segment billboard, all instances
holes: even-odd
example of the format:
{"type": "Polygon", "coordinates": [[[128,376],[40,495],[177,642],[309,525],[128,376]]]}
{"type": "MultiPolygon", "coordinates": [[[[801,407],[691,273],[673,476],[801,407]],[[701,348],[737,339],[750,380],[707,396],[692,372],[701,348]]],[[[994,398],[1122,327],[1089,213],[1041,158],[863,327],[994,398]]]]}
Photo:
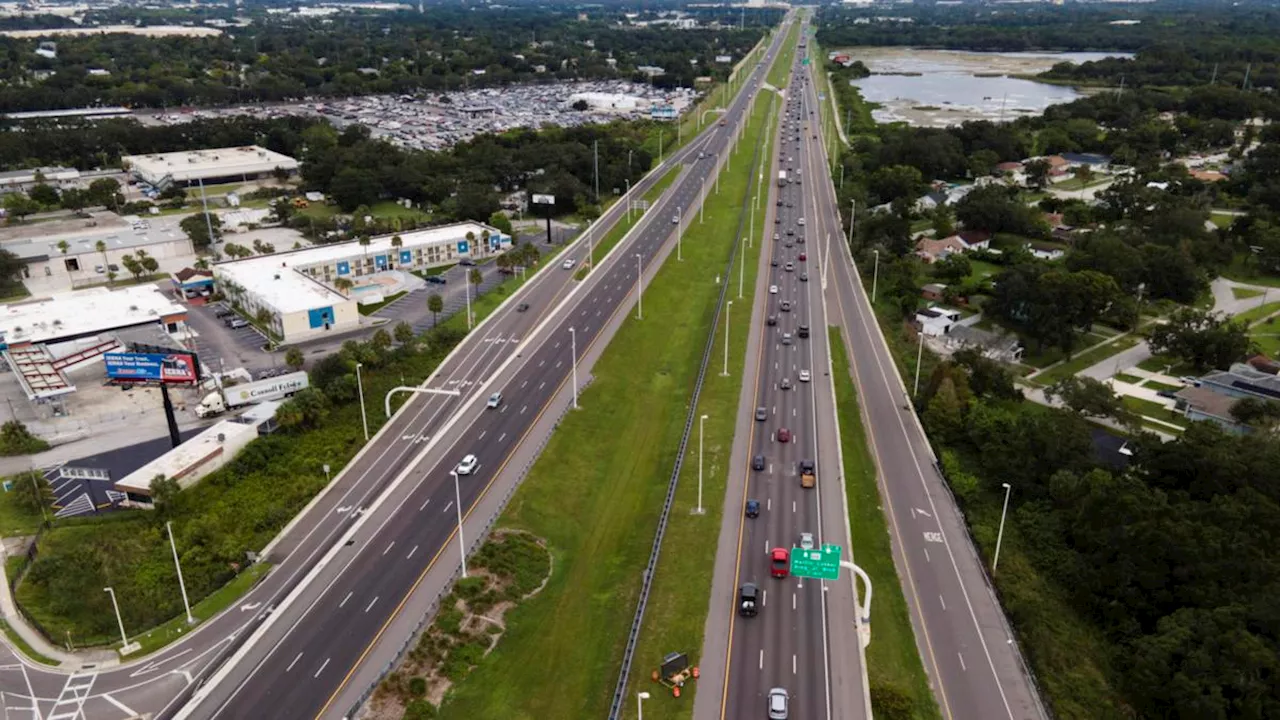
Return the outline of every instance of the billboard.
{"type": "Polygon", "coordinates": [[[197,382],[198,376],[196,361],[193,355],[186,353],[107,353],[103,356],[108,378],[115,381],[138,382],[155,382],[167,384],[189,384],[197,382]]]}
{"type": "Polygon", "coordinates": [[[537,204],[555,205],[555,196],[548,194],[532,194],[532,203],[537,204]]]}

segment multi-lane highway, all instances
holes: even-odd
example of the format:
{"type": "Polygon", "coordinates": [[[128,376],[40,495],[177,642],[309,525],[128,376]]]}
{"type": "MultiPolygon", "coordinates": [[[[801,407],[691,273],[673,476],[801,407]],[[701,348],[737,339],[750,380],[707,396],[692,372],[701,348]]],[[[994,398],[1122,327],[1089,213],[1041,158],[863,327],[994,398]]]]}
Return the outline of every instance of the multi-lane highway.
{"type": "MultiPolygon", "coordinates": [[[[461,387],[464,397],[449,401],[455,414],[434,432],[410,424],[404,434],[384,436],[382,446],[416,443],[421,449],[397,476],[390,490],[374,506],[367,508],[320,565],[308,583],[281,606],[253,640],[183,714],[190,717],[252,717],[269,707],[274,718],[340,717],[352,709],[340,698],[383,639],[398,647],[403,638],[384,638],[384,633],[430,569],[438,563],[458,563],[457,549],[446,553],[455,536],[458,505],[465,514],[491,490],[510,459],[571,376],[573,346],[582,358],[614,317],[636,298],[638,266],[652,272],[653,263],[674,233],[673,210],[694,213],[705,179],[712,176],[739,122],[745,120],[749,93],[743,92],[726,111],[724,125],[716,125],[685,150],[689,167],[638,227],[551,315],[534,328],[517,331],[492,326],[486,334],[490,344],[512,346],[516,354],[469,362],[474,368],[466,383],[438,384],[441,389],[461,387]],[[462,457],[473,454],[480,460],[477,469],[455,486],[450,472],[462,457]],[[493,391],[501,392],[504,400],[497,408],[486,408],[484,400],[493,391]]],[[[760,67],[766,67],[776,51],[776,41],[760,67]]],[[[753,88],[757,67],[743,87],[753,88]]]]}
{"type": "MultiPolygon", "coordinates": [[[[646,266],[671,233],[670,215],[676,206],[694,212],[703,175],[711,175],[714,155],[725,145],[746,104],[740,96],[727,114],[727,127],[713,126],[670,158],[631,192],[641,194],[674,163],[690,167],[622,245],[580,284],[559,264],[567,257],[579,264],[586,258],[586,241],[577,241],[466,339],[427,383],[432,388],[459,391],[461,396],[415,395],[263,556],[276,567],[264,581],[228,612],[201,625],[182,642],[141,661],[115,667],[88,667],[72,675],[22,662],[6,648],[0,649],[0,701],[8,711],[44,718],[73,706],[86,718],[123,718],[145,713],[171,714],[217,669],[219,681],[202,688],[199,706],[184,711],[196,716],[259,717],[269,707],[272,717],[315,717],[379,641],[379,633],[455,533],[454,485],[447,473],[463,454],[474,453],[481,459],[476,473],[459,484],[462,507],[472,507],[569,374],[570,326],[575,328],[578,354],[581,358],[636,284],[636,253],[646,266]],[[506,401],[496,410],[483,411],[483,396],[491,389],[503,391],[506,401]],[[529,303],[528,312],[518,312],[518,303],[529,303]]],[[[627,211],[619,202],[593,228],[599,237],[627,211]]],[[[370,398],[372,413],[381,401],[370,398]]]]}
{"type": "MultiPolygon", "coordinates": [[[[702,688],[719,691],[718,718],[765,716],[768,692],[779,687],[788,693],[791,718],[867,718],[861,653],[858,645],[851,583],[799,579],[775,572],[773,554],[807,543],[841,545],[849,558],[847,530],[825,327],[827,322],[820,284],[820,254],[828,228],[816,215],[807,183],[822,181],[825,170],[806,153],[810,105],[799,91],[803,77],[798,53],[784,101],[770,178],[775,179],[770,211],[762,239],[770,250],[762,256],[753,342],[749,346],[747,381],[753,388],[746,442],[734,442],[740,454],[730,468],[743,479],[727,503],[726,521],[736,526],[736,564],[730,597],[716,598],[712,613],[723,612],[728,626],[727,668],[714,676],[727,678],[722,688],[702,688]],[[759,611],[752,618],[738,615],[738,589],[748,582],[760,587],[759,611]],[[813,463],[816,470],[814,488],[801,485],[802,463],[813,463]],[[759,516],[748,518],[747,503],[758,504],[759,516]]],[[[699,717],[710,717],[707,700],[697,707],[699,717]]]]}
{"type": "MultiPolygon", "coordinates": [[[[840,326],[856,384],[870,444],[875,456],[883,508],[888,520],[897,568],[910,610],[915,636],[939,705],[945,717],[1021,720],[1046,717],[1001,607],[990,586],[963,519],[941,475],[923,430],[907,400],[906,390],[876,321],[847,245],[842,242],[834,188],[828,172],[816,89],[811,81],[802,87],[806,105],[815,110],[807,138],[814,162],[809,187],[820,221],[828,223],[835,239],[828,260],[828,298],[834,323],[840,326]]],[[[813,58],[808,69],[821,66],[822,58],[813,58]]],[[[875,608],[870,609],[874,628],[875,608]]]]}

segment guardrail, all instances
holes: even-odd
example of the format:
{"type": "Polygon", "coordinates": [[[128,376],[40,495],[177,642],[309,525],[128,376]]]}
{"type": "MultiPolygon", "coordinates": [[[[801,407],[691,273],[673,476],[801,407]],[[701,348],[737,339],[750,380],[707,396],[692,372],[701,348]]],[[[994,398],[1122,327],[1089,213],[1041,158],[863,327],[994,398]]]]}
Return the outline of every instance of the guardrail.
{"type": "MultiPolygon", "coordinates": [[[[730,285],[728,278],[739,251],[748,214],[755,211],[751,205],[752,191],[760,174],[754,171],[760,159],[760,144],[754,148],[749,177],[734,243],[727,261],[719,294],[690,403],[685,425],[679,445],[649,559],[645,569],[636,612],[630,627],[618,679],[610,705],[609,720],[617,720],[622,712],[628,680],[661,548],[676,492],[686,450],[698,410],[698,403],[714,345],[718,337],[718,325],[730,285]]],[[[773,118],[771,113],[766,119],[766,128],[773,118]]]]}

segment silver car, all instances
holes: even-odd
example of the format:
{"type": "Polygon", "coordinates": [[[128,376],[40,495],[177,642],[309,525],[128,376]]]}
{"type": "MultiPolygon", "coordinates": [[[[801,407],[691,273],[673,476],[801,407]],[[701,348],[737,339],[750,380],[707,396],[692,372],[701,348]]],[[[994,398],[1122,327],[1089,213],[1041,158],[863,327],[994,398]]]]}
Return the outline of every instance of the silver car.
{"type": "Polygon", "coordinates": [[[768,698],[768,716],[769,720],[788,720],[789,696],[786,690],[782,688],[774,688],[769,691],[768,698]]]}

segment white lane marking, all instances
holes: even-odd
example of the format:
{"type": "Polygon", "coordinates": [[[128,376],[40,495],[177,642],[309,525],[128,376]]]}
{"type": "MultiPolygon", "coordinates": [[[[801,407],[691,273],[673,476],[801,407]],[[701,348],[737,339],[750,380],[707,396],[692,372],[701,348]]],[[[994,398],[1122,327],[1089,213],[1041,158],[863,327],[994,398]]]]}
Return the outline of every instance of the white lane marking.
{"type": "Polygon", "coordinates": [[[939,595],[939,600],[944,611],[946,610],[946,605],[945,600],[942,595],[939,595]]]}
{"type": "Polygon", "coordinates": [[[487,433],[487,430],[484,430],[478,435],[477,440],[482,440],[487,433]]]}
{"type": "Polygon", "coordinates": [[[286,673],[290,672],[303,655],[303,652],[299,652],[292,662],[288,665],[286,669],[286,673]]]}
{"type": "Polygon", "coordinates": [[[343,599],[339,605],[339,609],[340,608],[344,607],[346,602],[352,597],[354,591],[350,591],[343,599]]]}
{"type": "Polygon", "coordinates": [[[406,559],[410,559],[416,552],[419,546],[415,545],[411,550],[409,554],[406,557],[406,559]]]}
{"type": "Polygon", "coordinates": [[[545,360],[541,360],[539,363],[539,367],[543,367],[545,364],[545,360]]]}
{"type": "Polygon", "coordinates": [[[562,361],[557,361],[555,367],[557,369],[561,367],[562,363],[562,361]]]}
{"type": "Polygon", "coordinates": [[[931,562],[931,559],[927,550],[927,548],[924,548],[924,553],[926,560],[926,562],[931,562]]]}
{"type": "Polygon", "coordinates": [[[793,654],[792,663],[792,667],[793,675],[797,674],[797,659],[795,654],[793,654]]]}
{"type": "Polygon", "coordinates": [[[365,613],[368,613],[371,609],[376,603],[379,597],[375,596],[375,597],[369,604],[366,608],[365,613]]]}
{"type": "Polygon", "coordinates": [[[331,659],[327,658],[324,662],[316,672],[313,676],[313,678],[317,678],[329,663],[331,659]]]}
{"type": "Polygon", "coordinates": [[[527,409],[527,405],[523,406],[522,407],[520,413],[521,414],[523,415],[527,409]]]}
{"type": "Polygon", "coordinates": [[[763,670],[763,663],[764,651],[765,650],[761,649],[759,655],[759,669],[763,670]]]}
{"type": "Polygon", "coordinates": [[[505,439],[506,435],[505,431],[499,437],[497,442],[500,443],[505,439]]]}
{"type": "Polygon", "coordinates": [[[528,385],[528,380],[524,380],[521,384],[521,388],[523,388],[528,385]]]}
{"type": "Polygon", "coordinates": [[[794,612],[797,608],[797,595],[793,591],[793,595],[792,599],[793,601],[792,605],[792,609],[794,612]]]}
{"type": "Polygon", "coordinates": [[[391,550],[395,543],[393,539],[382,554],[384,556],[391,550]]]}
{"type": "Polygon", "coordinates": [[[797,511],[797,505],[796,501],[793,501],[792,506],[793,504],[793,513],[796,513],[797,511]]]}
{"type": "Polygon", "coordinates": [[[424,510],[429,504],[431,500],[428,498],[420,507],[420,512],[424,510]]]}
{"type": "Polygon", "coordinates": [[[537,389],[540,390],[542,390],[545,386],[545,381],[544,381],[542,382],[541,382],[537,389]]]}
{"type": "Polygon", "coordinates": [[[140,715],[137,712],[122,703],[109,694],[104,694],[98,697],[100,697],[110,703],[122,712],[128,717],[136,717],[140,715]]]}
{"type": "Polygon", "coordinates": [[[962,654],[957,653],[961,666],[962,670],[967,672],[967,668],[962,654]]]}
{"type": "Polygon", "coordinates": [[[442,512],[446,513],[452,508],[453,502],[451,499],[442,512]]]}
{"type": "Polygon", "coordinates": [[[771,499],[770,497],[767,501],[766,510],[771,510],[771,499]]]}
{"type": "Polygon", "coordinates": [[[767,607],[767,589],[762,590],[762,596],[761,607],[767,607]]]}

